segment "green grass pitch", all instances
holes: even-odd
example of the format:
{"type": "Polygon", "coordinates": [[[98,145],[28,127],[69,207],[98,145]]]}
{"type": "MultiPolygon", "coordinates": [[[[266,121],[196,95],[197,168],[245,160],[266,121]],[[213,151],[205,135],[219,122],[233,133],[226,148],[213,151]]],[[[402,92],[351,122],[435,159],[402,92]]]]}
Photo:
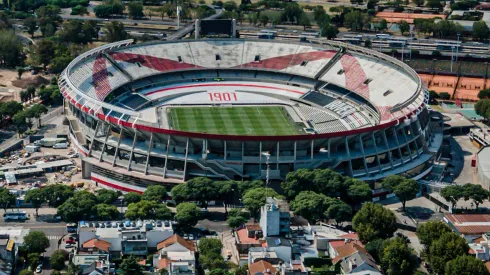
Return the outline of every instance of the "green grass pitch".
{"type": "Polygon", "coordinates": [[[263,136],[286,135],[296,135],[300,129],[288,116],[286,111],[283,107],[275,106],[258,106],[234,107],[184,107],[170,108],[169,114],[172,128],[176,130],[213,134],[234,135],[258,135],[263,136]]]}

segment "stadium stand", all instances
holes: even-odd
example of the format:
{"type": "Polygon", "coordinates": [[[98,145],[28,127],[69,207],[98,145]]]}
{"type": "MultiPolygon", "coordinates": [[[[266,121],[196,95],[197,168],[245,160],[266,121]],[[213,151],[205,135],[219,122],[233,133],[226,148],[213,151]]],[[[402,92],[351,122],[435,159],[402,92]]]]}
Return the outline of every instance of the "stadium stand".
{"type": "Polygon", "coordinates": [[[315,129],[318,133],[327,133],[340,131],[344,131],[348,129],[342,122],[336,115],[328,113],[326,110],[320,110],[316,108],[303,105],[298,105],[300,106],[296,106],[299,111],[303,117],[313,125],[315,129]]]}
{"type": "Polygon", "coordinates": [[[313,91],[309,93],[308,93],[301,98],[315,104],[317,104],[321,106],[325,106],[334,101],[336,99],[332,97],[325,94],[313,91]]]}

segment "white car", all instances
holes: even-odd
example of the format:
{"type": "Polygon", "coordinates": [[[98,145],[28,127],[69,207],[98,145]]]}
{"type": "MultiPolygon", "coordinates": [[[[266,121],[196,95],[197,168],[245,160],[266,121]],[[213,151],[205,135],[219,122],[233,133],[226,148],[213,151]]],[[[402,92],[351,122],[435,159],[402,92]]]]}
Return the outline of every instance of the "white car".
{"type": "Polygon", "coordinates": [[[39,264],[36,268],[35,272],[37,273],[41,273],[42,271],[43,265],[44,264],[40,263],[39,264]]]}
{"type": "Polygon", "coordinates": [[[189,234],[189,240],[194,240],[194,235],[193,234],[189,234]]]}

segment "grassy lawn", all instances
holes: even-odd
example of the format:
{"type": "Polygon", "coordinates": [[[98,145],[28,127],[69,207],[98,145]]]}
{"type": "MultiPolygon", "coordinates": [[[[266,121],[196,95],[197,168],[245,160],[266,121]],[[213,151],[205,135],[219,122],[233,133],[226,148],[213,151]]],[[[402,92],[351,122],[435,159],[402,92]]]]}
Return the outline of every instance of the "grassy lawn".
{"type": "Polygon", "coordinates": [[[192,107],[170,108],[169,112],[170,120],[173,129],[191,132],[232,135],[264,135],[268,136],[279,135],[293,135],[298,134],[299,129],[295,126],[293,121],[288,117],[287,112],[283,107],[275,106],[255,107],[257,106],[250,106],[246,107],[192,107]]]}

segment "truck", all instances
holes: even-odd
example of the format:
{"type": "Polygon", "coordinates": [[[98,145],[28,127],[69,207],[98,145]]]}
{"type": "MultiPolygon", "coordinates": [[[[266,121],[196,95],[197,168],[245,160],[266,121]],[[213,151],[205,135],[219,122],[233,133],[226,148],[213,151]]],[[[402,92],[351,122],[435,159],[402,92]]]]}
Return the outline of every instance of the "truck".
{"type": "Polygon", "coordinates": [[[34,145],[46,147],[53,147],[55,144],[60,143],[66,143],[66,138],[43,138],[43,139],[35,141],[34,144],[34,145]]]}
{"type": "Polygon", "coordinates": [[[40,146],[36,145],[28,145],[25,147],[25,151],[28,152],[32,153],[40,151],[40,146]]]}

